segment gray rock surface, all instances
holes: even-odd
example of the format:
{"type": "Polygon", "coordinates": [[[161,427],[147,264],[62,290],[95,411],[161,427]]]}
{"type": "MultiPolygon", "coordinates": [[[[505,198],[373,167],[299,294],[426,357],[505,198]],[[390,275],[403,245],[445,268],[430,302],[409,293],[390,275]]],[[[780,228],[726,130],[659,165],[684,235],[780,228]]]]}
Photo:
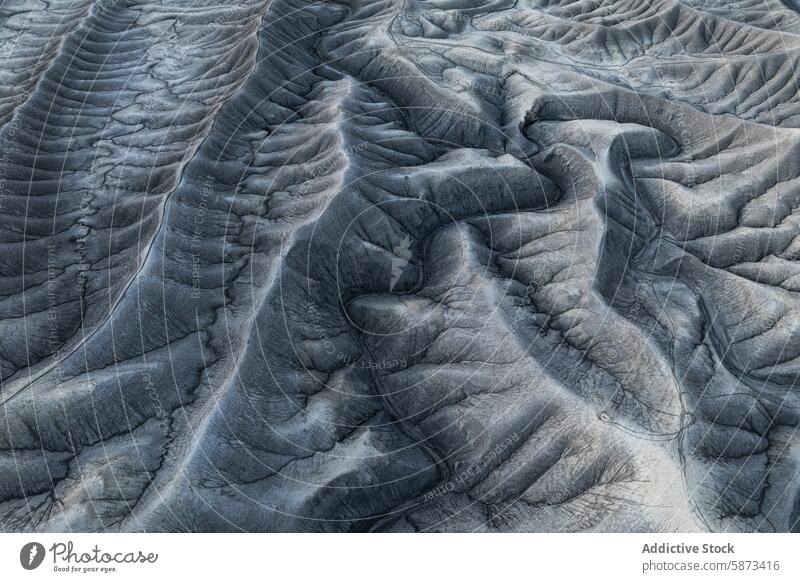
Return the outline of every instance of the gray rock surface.
{"type": "Polygon", "coordinates": [[[792,531],[800,530],[800,209],[800,16],[794,3],[775,0],[330,0],[10,0],[0,4],[0,526],[5,531],[792,531]]]}

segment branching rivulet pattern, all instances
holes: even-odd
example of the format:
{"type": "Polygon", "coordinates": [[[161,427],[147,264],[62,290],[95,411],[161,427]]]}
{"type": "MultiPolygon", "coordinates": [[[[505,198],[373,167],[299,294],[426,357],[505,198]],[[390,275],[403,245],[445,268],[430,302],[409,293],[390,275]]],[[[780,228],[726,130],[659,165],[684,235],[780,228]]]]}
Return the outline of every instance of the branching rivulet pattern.
{"type": "Polygon", "coordinates": [[[800,93],[796,79],[800,18],[789,4],[774,0],[623,0],[369,1],[240,0],[221,2],[131,0],[17,1],[0,6],[0,417],[0,525],[3,531],[797,531],[800,505],[798,373],[800,369],[800,93]]]}

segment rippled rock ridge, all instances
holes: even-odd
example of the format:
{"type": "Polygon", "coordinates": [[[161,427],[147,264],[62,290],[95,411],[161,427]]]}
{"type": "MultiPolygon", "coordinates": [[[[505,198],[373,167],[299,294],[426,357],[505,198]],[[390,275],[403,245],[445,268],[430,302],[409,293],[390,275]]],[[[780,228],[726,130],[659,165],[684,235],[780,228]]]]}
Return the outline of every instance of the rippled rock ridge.
{"type": "Polygon", "coordinates": [[[800,17],[797,3],[777,0],[330,0],[6,0],[0,8],[0,531],[787,531],[800,530],[800,210],[800,17]]]}

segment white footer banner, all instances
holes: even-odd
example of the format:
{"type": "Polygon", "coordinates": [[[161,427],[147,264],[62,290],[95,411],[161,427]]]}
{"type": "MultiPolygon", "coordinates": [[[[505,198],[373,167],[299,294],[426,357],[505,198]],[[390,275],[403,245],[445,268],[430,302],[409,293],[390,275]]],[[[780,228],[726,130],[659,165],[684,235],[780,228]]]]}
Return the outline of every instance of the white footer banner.
{"type": "Polygon", "coordinates": [[[161,581],[173,576],[177,580],[207,579],[240,580],[323,580],[327,582],[373,580],[387,581],[554,580],[584,576],[592,580],[721,580],[800,580],[800,537],[790,534],[367,534],[0,534],[0,580],[145,580],[154,576],[161,581]]]}

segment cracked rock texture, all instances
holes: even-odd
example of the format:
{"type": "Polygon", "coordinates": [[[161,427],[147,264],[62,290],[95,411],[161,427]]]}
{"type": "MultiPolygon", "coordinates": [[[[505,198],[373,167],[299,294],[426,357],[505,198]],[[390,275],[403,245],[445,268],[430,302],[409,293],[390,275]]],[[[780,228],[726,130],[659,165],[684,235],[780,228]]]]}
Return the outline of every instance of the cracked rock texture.
{"type": "Polygon", "coordinates": [[[800,17],[796,3],[776,0],[7,0],[0,10],[0,531],[796,531],[800,529],[800,100],[800,17]]]}

